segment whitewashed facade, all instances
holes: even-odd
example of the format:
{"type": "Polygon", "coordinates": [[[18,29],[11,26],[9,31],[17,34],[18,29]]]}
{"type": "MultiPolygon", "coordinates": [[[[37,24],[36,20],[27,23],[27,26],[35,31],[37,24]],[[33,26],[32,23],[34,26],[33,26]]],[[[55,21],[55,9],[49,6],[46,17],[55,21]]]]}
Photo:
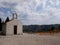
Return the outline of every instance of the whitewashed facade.
{"type": "Polygon", "coordinates": [[[17,18],[13,18],[13,19],[3,24],[2,30],[3,34],[8,35],[18,35],[23,34],[23,32],[22,28],[23,30],[22,26],[23,28],[22,24],[17,18]]]}

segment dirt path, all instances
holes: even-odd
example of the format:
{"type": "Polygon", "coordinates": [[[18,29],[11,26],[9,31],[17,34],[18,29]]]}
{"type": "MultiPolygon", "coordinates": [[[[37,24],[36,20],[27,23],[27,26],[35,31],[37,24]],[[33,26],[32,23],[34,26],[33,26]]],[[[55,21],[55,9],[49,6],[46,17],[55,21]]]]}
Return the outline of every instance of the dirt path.
{"type": "Polygon", "coordinates": [[[29,34],[24,34],[22,35],[9,36],[0,36],[0,45],[60,45],[60,36],[50,36],[46,35],[48,36],[43,35],[39,36],[41,35],[29,34]]]}

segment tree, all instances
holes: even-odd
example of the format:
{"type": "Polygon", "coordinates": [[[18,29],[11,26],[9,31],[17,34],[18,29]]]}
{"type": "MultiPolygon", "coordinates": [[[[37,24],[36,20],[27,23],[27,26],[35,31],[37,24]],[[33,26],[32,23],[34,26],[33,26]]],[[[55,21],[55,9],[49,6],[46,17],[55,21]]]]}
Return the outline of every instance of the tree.
{"type": "Polygon", "coordinates": [[[2,21],[0,17],[0,19],[0,24],[2,21]]]}
{"type": "Polygon", "coordinates": [[[9,21],[9,17],[7,17],[5,22],[8,22],[9,21]]]}
{"type": "Polygon", "coordinates": [[[0,17],[0,31],[2,31],[2,21],[0,17]]]}

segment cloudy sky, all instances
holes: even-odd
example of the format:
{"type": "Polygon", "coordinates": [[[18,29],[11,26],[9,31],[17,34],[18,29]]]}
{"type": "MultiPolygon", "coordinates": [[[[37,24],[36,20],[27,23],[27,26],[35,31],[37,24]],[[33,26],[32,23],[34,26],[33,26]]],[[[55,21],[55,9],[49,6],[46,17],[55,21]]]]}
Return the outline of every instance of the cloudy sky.
{"type": "Polygon", "coordinates": [[[29,23],[29,25],[32,24],[40,24],[38,25],[45,24],[60,24],[60,0],[0,0],[0,18],[2,18],[2,20],[5,20],[7,16],[8,17],[11,19],[12,18],[12,14],[14,11],[17,12],[18,16],[18,19],[24,24],[28,25],[29,23]]]}

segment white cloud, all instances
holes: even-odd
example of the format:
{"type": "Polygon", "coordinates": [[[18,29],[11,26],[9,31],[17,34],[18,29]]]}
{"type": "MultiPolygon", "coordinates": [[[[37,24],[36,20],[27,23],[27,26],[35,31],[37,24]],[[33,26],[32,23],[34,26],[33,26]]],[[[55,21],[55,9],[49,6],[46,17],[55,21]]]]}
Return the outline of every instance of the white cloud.
{"type": "Polygon", "coordinates": [[[2,20],[2,21],[7,18],[5,17],[3,12],[0,12],[0,17],[2,20]]]}
{"type": "MultiPolygon", "coordinates": [[[[60,21],[57,21],[60,20],[60,9],[57,8],[55,7],[52,7],[51,5],[48,5],[47,7],[45,7],[46,5],[48,3],[46,2],[47,0],[0,0],[0,7],[13,8],[13,10],[16,10],[17,13],[18,13],[18,15],[20,15],[21,16],[21,12],[25,16],[25,18],[22,16],[22,17],[24,20],[22,20],[24,22],[24,24],[30,23],[29,24],[50,24],[50,23],[60,23],[60,21]],[[36,11],[37,7],[42,4],[43,7],[42,8],[43,8],[43,10],[42,9],[40,13],[36,11]],[[5,5],[2,2],[6,2],[7,4],[5,5]],[[13,4],[16,4],[16,5],[13,5],[13,4]],[[11,5],[12,5],[12,6],[11,5]],[[26,19],[25,19],[26,18],[26,19]]],[[[9,17],[11,16],[9,15],[10,13],[9,11],[7,13],[9,15],[9,17]]],[[[51,0],[52,2],[49,3],[54,4],[53,1],[51,0]]],[[[59,5],[59,3],[56,4],[59,5]]],[[[0,14],[3,15],[3,14],[0,14]]],[[[48,1],[49,1],[49,0],[48,1]]],[[[58,2],[58,1],[57,1],[58,2]]],[[[39,9],[40,10],[40,9],[39,9]]],[[[12,18],[12,17],[11,17],[12,18]]],[[[20,18],[19,19],[20,19],[20,18]]]]}
{"type": "MultiPolygon", "coordinates": [[[[55,7],[47,6],[47,8],[44,8],[44,10],[42,11],[42,13],[38,13],[38,12],[36,12],[36,8],[37,8],[37,6],[39,6],[43,2],[47,1],[46,0],[44,1],[44,0],[36,0],[36,1],[33,0],[33,1],[30,0],[30,2],[23,2],[22,5],[19,4],[16,7],[17,12],[21,13],[20,12],[26,13],[27,14],[27,18],[28,19],[30,24],[34,24],[35,21],[35,24],[46,24],[47,23],[47,24],[50,24],[50,23],[58,23],[59,21],[57,21],[58,19],[60,19],[60,16],[59,15],[60,13],[59,12],[60,12],[60,10],[55,7]],[[53,14],[51,15],[50,12],[53,14]],[[33,5],[34,3],[35,5],[33,5]],[[57,20],[55,21],[55,20],[57,20]],[[29,6],[30,6],[30,7],[29,6]],[[34,7],[33,7],[34,6],[34,7]],[[32,10],[31,10],[32,9],[32,10]],[[57,16],[58,15],[58,16],[57,16]],[[55,18],[56,18],[56,19],[55,18]],[[57,21],[57,22],[56,22],[57,21]]],[[[45,2],[43,6],[45,6],[45,2]]],[[[27,22],[28,22],[28,21],[27,22]]]]}

